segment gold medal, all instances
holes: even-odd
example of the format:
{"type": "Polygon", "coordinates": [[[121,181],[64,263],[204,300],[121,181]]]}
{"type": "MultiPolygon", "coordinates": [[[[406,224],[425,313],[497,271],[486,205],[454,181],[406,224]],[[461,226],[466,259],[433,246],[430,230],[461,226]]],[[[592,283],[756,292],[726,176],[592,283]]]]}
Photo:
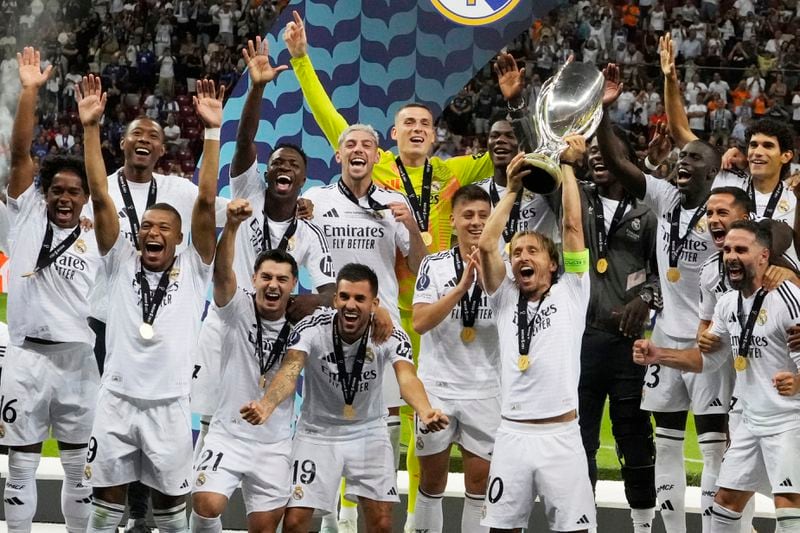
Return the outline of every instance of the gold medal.
{"type": "Polygon", "coordinates": [[[530,364],[529,356],[526,354],[521,354],[518,359],[518,367],[521,372],[524,372],[529,368],[530,364]]]}
{"type": "Polygon", "coordinates": [[[667,278],[671,283],[675,283],[679,281],[681,277],[680,270],[676,267],[670,267],[667,271],[667,278]]]}
{"type": "Polygon", "coordinates": [[[596,264],[596,269],[598,273],[602,274],[606,272],[608,268],[608,263],[607,259],[603,258],[599,258],[596,264]]]}
{"type": "Polygon", "coordinates": [[[736,371],[741,372],[746,370],[748,365],[747,358],[739,354],[735,359],[734,363],[734,367],[736,371]]]}
{"type": "Polygon", "coordinates": [[[152,325],[147,323],[141,323],[139,330],[140,336],[145,340],[151,340],[154,336],[154,329],[152,325]]]}
{"type": "Polygon", "coordinates": [[[471,342],[475,340],[475,329],[471,326],[464,326],[461,330],[461,340],[465,342],[471,342]]]}
{"type": "Polygon", "coordinates": [[[85,253],[87,249],[87,247],[86,243],[83,239],[79,239],[74,243],[74,248],[80,253],[85,253]]]}
{"type": "Polygon", "coordinates": [[[426,246],[430,246],[433,242],[433,237],[431,233],[427,231],[425,231],[421,233],[422,239],[424,243],[426,246]]]}
{"type": "Polygon", "coordinates": [[[259,381],[259,387],[262,389],[266,389],[267,380],[265,375],[261,375],[259,381]]]}
{"type": "Polygon", "coordinates": [[[505,244],[504,249],[505,254],[507,257],[510,256],[510,242],[505,244]]]}
{"type": "Polygon", "coordinates": [[[343,415],[345,419],[351,420],[355,418],[355,410],[352,404],[346,404],[344,407],[343,411],[343,415]]]}

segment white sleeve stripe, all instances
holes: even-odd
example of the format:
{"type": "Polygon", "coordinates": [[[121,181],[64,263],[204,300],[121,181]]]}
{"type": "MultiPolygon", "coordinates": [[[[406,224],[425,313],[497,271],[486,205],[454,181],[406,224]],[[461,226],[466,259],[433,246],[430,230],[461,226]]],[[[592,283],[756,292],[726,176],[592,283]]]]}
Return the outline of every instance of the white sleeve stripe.
{"type": "Polygon", "coordinates": [[[785,253],[781,257],[786,260],[795,270],[798,270],[798,266],[797,264],[789,254],[785,253]]]}
{"type": "Polygon", "coordinates": [[[295,332],[300,333],[305,330],[321,324],[323,325],[331,322],[333,315],[325,314],[324,315],[313,317],[309,320],[298,323],[295,327],[295,332]]]}
{"type": "Polygon", "coordinates": [[[791,291],[791,290],[782,283],[777,289],[778,293],[786,305],[792,320],[796,320],[800,314],[800,302],[798,302],[797,298],[791,291]]]}

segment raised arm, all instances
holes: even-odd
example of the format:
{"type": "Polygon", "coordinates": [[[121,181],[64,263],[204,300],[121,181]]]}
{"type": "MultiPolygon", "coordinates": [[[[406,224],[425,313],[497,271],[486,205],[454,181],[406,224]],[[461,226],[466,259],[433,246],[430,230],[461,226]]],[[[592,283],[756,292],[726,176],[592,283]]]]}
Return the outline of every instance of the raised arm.
{"type": "Polygon", "coordinates": [[[244,199],[233,199],[227,206],[227,219],[222,231],[221,236],[216,248],[216,256],[214,261],[213,282],[213,292],[215,304],[219,307],[223,307],[229,303],[235,294],[237,287],[237,280],[233,268],[236,234],[241,223],[252,216],[252,209],[248,201],[244,199]]]}
{"type": "Polygon", "coordinates": [[[16,115],[13,123],[10,141],[10,169],[7,195],[11,198],[16,198],[31,186],[34,176],[34,165],[30,153],[35,122],[35,113],[38,100],[38,93],[41,87],[47,80],[52,70],[52,65],[47,66],[42,72],[40,64],[40,52],[31,47],[25,47],[22,53],[17,53],[17,57],[21,87],[16,115]]]}
{"type": "Polygon", "coordinates": [[[195,108],[205,127],[205,131],[202,162],[199,170],[198,195],[193,208],[191,227],[191,242],[203,260],[205,264],[212,264],[216,247],[216,235],[215,212],[219,158],[220,137],[219,130],[222,122],[223,110],[222,102],[225,91],[225,87],[221,85],[217,94],[213,80],[198,80],[197,85],[197,95],[193,97],[195,108]]]}
{"type": "Polygon", "coordinates": [[[248,40],[248,46],[241,51],[246,62],[251,84],[245,100],[238,126],[235,149],[231,164],[231,176],[237,176],[245,172],[255,161],[257,154],[256,148],[254,143],[260,119],[260,113],[263,94],[266,85],[270,82],[281,72],[288,69],[288,66],[284,65],[274,67],[270,64],[268,42],[257,35],[254,45],[253,40],[248,40]]]}
{"type": "Polygon", "coordinates": [[[104,112],[106,101],[106,94],[102,92],[101,79],[91,74],[83,79],[82,84],[75,84],[75,97],[77,102],[80,119],[84,129],[84,160],[87,173],[94,215],[94,228],[100,253],[104,256],[113,247],[119,237],[119,221],[116,208],[113,200],[108,193],[108,185],[106,169],[102,155],[99,122],[104,112]]]}
{"type": "Polygon", "coordinates": [[[532,152],[537,145],[537,141],[532,122],[527,115],[527,104],[524,99],[523,94],[525,86],[524,68],[519,68],[514,57],[507,53],[500,53],[494,65],[494,69],[498,79],[498,84],[502,94],[507,103],[509,111],[509,117],[521,149],[526,152],[532,152]]]}
{"type": "Polygon", "coordinates": [[[639,199],[644,197],[646,190],[646,182],[645,177],[641,170],[632,162],[628,158],[626,147],[620,139],[614,134],[611,121],[608,116],[607,109],[615,102],[622,90],[622,84],[620,80],[618,67],[610,63],[604,71],[606,81],[603,99],[604,113],[597,131],[598,145],[603,156],[604,163],[611,174],[616,176],[630,193],[639,199]]]}
{"type": "Polygon", "coordinates": [[[289,349],[284,358],[280,368],[272,380],[263,397],[259,400],[250,402],[240,409],[240,413],[243,419],[254,425],[263,424],[280,404],[295,393],[297,380],[304,366],[307,353],[302,351],[289,349]]]}
{"type": "Polygon", "coordinates": [[[347,122],[334,106],[330,98],[318,78],[307,52],[308,46],[303,20],[295,10],[293,14],[294,20],[288,23],[284,32],[284,40],[292,58],[291,63],[296,75],[305,99],[316,121],[334,150],[338,148],[338,137],[348,126],[347,122]]]}
{"type": "Polygon", "coordinates": [[[586,152],[586,142],[584,137],[579,135],[567,136],[564,140],[568,143],[568,147],[561,155],[563,180],[561,185],[562,191],[562,243],[564,252],[583,252],[586,248],[582,223],[582,211],[579,190],[573,168],[570,163],[575,163],[583,160],[586,152]]]}
{"type": "Polygon", "coordinates": [[[633,359],[635,363],[642,365],[658,364],[684,371],[698,373],[703,371],[703,357],[700,351],[697,347],[686,349],[676,349],[662,348],[655,345],[652,341],[644,339],[640,339],[635,341],[633,348],[633,359]]]}
{"type": "Polygon", "coordinates": [[[441,410],[432,408],[426,392],[422,383],[417,376],[413,363],[404,361],[396,361],[393,366],[399,386],[401,396],[406,403],[414,409],[420,420],[429,430],[434,432],[444,429],[449,423],[447,416],[443,414],[441,410]]]}
{"type": "Polygon", "coordinates": [[[675,62],[675,55],[674,44],[669,33],[665,33],[659,40],[661,68],[665,78],[664,89],[665,110],[668,118],[669,131],[677,146],[681,148],[689,142],[698,138],[690,129],[686,110],[680,90],[675,62]]]}

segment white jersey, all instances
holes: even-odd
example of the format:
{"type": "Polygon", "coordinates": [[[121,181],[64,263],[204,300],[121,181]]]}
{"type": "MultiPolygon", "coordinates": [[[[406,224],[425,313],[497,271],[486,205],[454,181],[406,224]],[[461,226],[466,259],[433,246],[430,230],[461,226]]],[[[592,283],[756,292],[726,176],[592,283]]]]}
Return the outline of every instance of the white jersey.
{"type": "MultiPolygon", "coordinates": [[[[405,258],[410,250],[410,239],[407,227],[396,221],[388,210],[376,212],[370,209],[366,196],[359,199],[359,205],[355,205],[339,189],[338,183],[311,188],[303,196],[314,203],[314,222],[322,229],[333,259],[334,267],[337,271],[350,262],[368,265],[376,273],[380,281],[378,295],[382,306],[388,310],[395,324],[400,325],[398,301],[398,282],[395,268],[397,249],[405,258]]],[[[406,197],[398,193],[375,187],[371,195],[374,200],[384,205],[394,202],[407,203],[406,197]]]]}
{"type": "MultiPolygon", "coordinates": [[[[256,257],[263,251],[264,208],[266,185],[258,171],[257,163],[255,160],[250,168],[240,176],[230,178],[232,197],[248,199],[254,215],[240,225],[236,238],[234,265],[238,285],[251,291],[253,270],[256,257]]],[[[321,229],[315,224],[307,220],[298,220],[294,236],[289,239],[286,251],[292,255],[299,267],[307,268],[314,288],[335,283],[335,273],[327,243],[321,229]]],[[[276,222],[269,218],[268,225],[271,242],[274,248],[280,242],[291,221],[276,222]]]]}
{"type": "MultiPolygon", "coordinates": [[[[205,263],[192,245],[177,256],[170,273],[170,282],[153,324],[154,334],[152,339],[144,340],[138,331],[143,322],[140,284],[138,280],[140,265],[138,253],[132,244],[124,238],[118,238],[114,246],[105,257],[109,297],[114,303],[109,309],[106,333],[107,356],[102,384],[112,392],[137,399],[155,400],[188,396],[193,366],[193,356],[199,332],[207,288],[211,278],[212,266],[205,263]]],[[[144,270],[151,293],[156,289],[162,273],[144,270]]]]}
{"type": "Polygon", "coordinates": [[[9,219],[8,208],[6,204],[0,201],[0,251],[8,256],[9,252],[8,237],[10,228],[9,227],[9,219]]]}
{"type": "MultiPolygon", "coordinates": [[[[277,442],[291,437],[291,426],[294,401],[293,397],[288,398],[277,407],[265,424],[252,426],[242,418],[240,412],[242,406],[263,396],[264,392],[259,385],[261,378],[258,353],[256,349],[257,330],[253,299],[251,294],[237,288],[234,297],[227,305],[218,309],[218,313],[225,327],[224,331],[221,380],[226,386],[220,387],[219,403],[212,422],[212,427],[218,426],[233,436],[266,443],[277,442]]],[[[262,326],[262,345],[264,358],[268,359],[274,343],[285,324],[285,319],[274,321],[260,319],[262,326]]],[[[267,374],[267,387],[280,367],[286,349],[285,345],[267,374]]]]}
{"type": "MultiPolygon", "coordinates": [[[[400,361],[413,364],[411,343],[406,333],[396,327],[388,340],[377,346],[370,339],[367,344],[367,351],[353,405],[356,416],[350,421],[343,416],[345,403],[336,362],[332,334],[336,311],[330,308],[321,308],[298,323],[290,340],[289,348],[307,353],[303,384],[304,392],[302,409],[297,432],[325,437],[336,436],[352,436],[365,429],[385,426],[383,418],[387,413],[382,394],[382,385],[385,367],[400,361]]],[[[359,340],[352,344],[342,343],[346,368],[351,372],[359,346],[359,340]]]]}
{"type": "MultiPolygon", "coordinates": [[[[198,194],[198,187],[193,182],[180,176],[152,173],[157,186],[155,202],[169,204],[177,210],[181,218],[181,227],[184,238],[176,249],[176,255],[188,248],[193,208],[198,194]]],[[[132,233],[130,222],[118,181],[118,176],[122,168],[108,176],[108,192],[114,203],[119,219],[120,234],[134,246],[137,236],[132,233]]],[[[108,313],[108,289],[102,276],[99,276],[97,285],[91,293],[91,316],[102,321],[106,320],[108,313]]],[[[150,182],[142,183],[126,180],[140,224],[147,207],[148,194],[150,189],[150,182]]],[[[216,215],[218,227],[225,222],[227,200],[217,197],[216,215]]]]}
{"type": "Polygon", "coordinates": [[[45,197],[40,188],[33,184],[16,199],[8,198],[11,229],[9,234],[10,258],[8,274],[8,297],[7,310],[11,344],[21,346],[26,336],[58,342],[77,342],[94,345],[94,335],[88,326],[87,319],[89,315],[89,293],[102,266],[94,231],[82,230],[77,240],[48,267],[29,277],[22,276],[34,271],[48,224],[53,230],[52,248],[70,236],[75,228],[63,229],[48,221],[45,197]]]}
{"type": "MultiPolygon", "coordinates": [[[[436,326],[421,336],[421,341],[418,376],[423,382],[427,391],[441,398],[452,399],[480,399],[496,397],[499,392],[499,344],[497,326],[486,293],[482,292],[474,326],[476,335],[474,341],[466,344],[460,337],[463,328],[461,306],[458,302],[444,319],[436,326]]],[[[455,248],[424,257],[416,282],[413,304],[433,304],[452,291],[459,282],[454,263],[454,254],[459,252],[455,248]]],[[[472,295],[477,285],[474,281],[468,294],[472,295]]]]}
{"type": "MultiPolygon", "coordinates": [[[[518,231],[535,231],[546,236],[556,242],[561,242],[558,221],[555,214],[544,196],[524,189],[520,207],[520,213],[518,231]]],[[[492,197],[491,186],[494,179],[490,177],[475,183],[484,190],[492,197]]],[[[505,197],[507,190],[505,186],[495,184],[499,199],[505,197]]],[[[492,200],[493,207],[495,204],[493,198],[492,200]]]]}
{"type": "MultiPolygon", "coordinates": [[[[797,373],[800,362],[800,352],[792,352],[787,348],[788,340],[787,329],[796,324],[800,318],[800,289],[785,280],[778,288],[767,293],[754,327],[752,340],[747,356],[747,368],[743,371],[737,372],[736,391],[743,414],[742,419],[752,433],[758,436],[772,435],[800,427],[800,394],[790,397],[780,396],[772,383],[775,374],[784,371],[797,373]]],[[[714,364],[720,364],[720,359],[728,362],[732,356],[737,356],[742,329],[738,315],[739,291],[730,291],[721,297],[716,307],[711,332],[721,337],[722,343],[729,343],[731,349],[723,348],[709,356],[715,359],[714,364]]],[[[756,293],[743,300],[743,320],[749,315],[756,293]]]]}
{"type": "MultiPolygon", "coordinates": [[[[713,187],[731,186],[741,188],[749,193],[752,189],[756,209],[755,213],[751,213],[751,218],[757,221],[765,218],[764,214],[773,192],[762,193],[751,186],[751,178],[735,174],[731,172],[723,171],[716,176],[713,187]]],[[[793,228],[797,200],[793,191],[784,185],[783,189],[770,219],[783,222],[793,228]]],[[[797,251],[792,242],[784,255],[796,267],[800,267],[800,262],[797,251]]]]}
{"type": "Polygon", "coordinates": [[[700,290],[700,309],[699,316],[700,320],[712,320],[715,307],[720,296],[731,290],[730,284],[726,274],[719,275],[723,270],[723,258],[721,250],[710,256],[701,267],[699,288],[700,290]]]}
{"type": "MultiPolygon", "coordinates": [[[[656,327],[671,337],[678,339],[693,339],[696,335],[699,310],[699,299],[697,295],[701,266],[716,249],[709,231],[704,213],[689,233],[678,259],[677,267],[680,272],[680,279],[673,283],[668,280],[667,275],[669,267],[670,219],[674,208],[680,201],[680,194],[677,188],[666,181],[646,174],[646,192],[644,201],[658,217],[658,240],[656,254],[664,303],[663,308],[656,321],[656,327]]],[[[679,237],[684,237],[696,209],[706,209],[702,205],[695,209],[680,209],[679,237]]]]}
{"type": "Polygon", "coordinates": [[[517,335],[517,309],[519,290],[514,280],[507,275],[498,289],[489,299],[497,324],[500,343],[502,417],[512,420],[524,420],[548,418],[566,413],[578,407],[578,388],[580,369],[581,340],[585,328],[586,314],[590,297],[590,277],[588,273],[581,275],[566,273],[561,275],[542,301],[527,303],[528,324],[534,324],[533,335],[528,352],[530,367],[525,371],[520,371],[518,365],[520,354],[517,335]]]}

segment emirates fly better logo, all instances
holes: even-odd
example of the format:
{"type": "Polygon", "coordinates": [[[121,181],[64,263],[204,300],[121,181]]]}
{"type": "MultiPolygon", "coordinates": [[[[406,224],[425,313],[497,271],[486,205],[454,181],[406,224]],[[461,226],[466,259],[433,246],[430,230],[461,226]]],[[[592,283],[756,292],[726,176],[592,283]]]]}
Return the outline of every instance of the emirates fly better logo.
{"type": "Polygon", "coordinates": [[[491,23],[501,19],[515,8],[519,4],[520,0],[431,0],[433,5],[442,15],[455,22],[466,25],[482,25],[491,23]]]}

